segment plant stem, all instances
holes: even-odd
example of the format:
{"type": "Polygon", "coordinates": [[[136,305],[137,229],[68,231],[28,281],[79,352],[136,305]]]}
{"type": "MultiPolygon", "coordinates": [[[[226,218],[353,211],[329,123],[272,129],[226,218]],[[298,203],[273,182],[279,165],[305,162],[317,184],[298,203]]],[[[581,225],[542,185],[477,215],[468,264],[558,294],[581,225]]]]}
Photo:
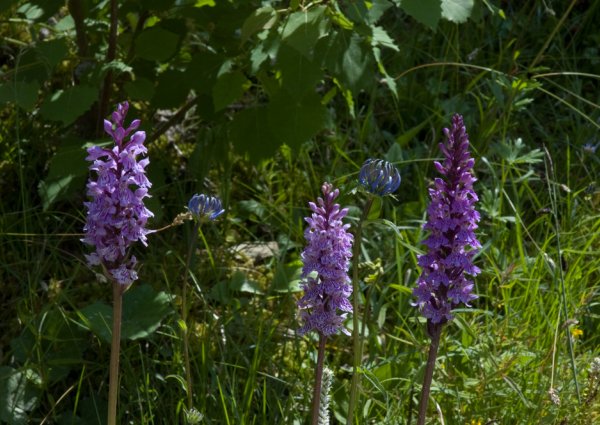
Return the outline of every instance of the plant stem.
{"type": "Polygon", "coordinates": [[[193,232],[188,250],[182,292],[182,310],[181,314],[184,325],[183,330],[184,356],[187,391],[187,407],[189,411],[193,406],[193,395],[191,369],[191,364],[189,354],[189,335],[187,323],[187,315],[188,311],[187,300],[187,295],[188,277],[190,270],[191,262],[193,251],[195,245],[200,224],[198,220],[193,228],[193,232]]]}
{"type": "Polygon", "coordinates": [[[112,335],[111,352],[109,372],[109,385],[108,408],[108,425],[117,425],[117,407],[119,383],[119,367],[120,345],[122,314],[122,304],[123,288],[121,284],[113,280],[112,282],[113,288],[113,322],[112,335]]]}
{"type": "Polygon", "coordinates": [[[320,333],[319,336],[319,343],[317,361],[314,386],[312,406],[312,414],[311,425],[318,425],[319,419],[320,404],[323,368],[325,354],[326,336],[320,333]]]}
{"type": "Polygon", "coordinates": [[[353,271],[352,286],[353,284],[353,373],[350,391],[348,411],[346,424],[351,425],[353,422],[354,413],[357,397],[357,392],[360,379],[358,371],[362,358],[362,346],[358,323],[359,315],[360,289],[358,271],[362,233],[362,227],[363,223],[367,218],[374,199],[373,197],[369,197],[357,226],[354,238],[352,267],[353,271]]]}
{"type": "MultiPolygon", "coordinates": [[[[565,321],[569,320],[567,301],[565,282],[562,265],[562,251],[560,239],[560,224],[558,220],[558,202],[555,188],[550,181],[550,177],[555,181],[555,175],[552,158],[546,146],[544,144],[546,175],[546,180],[548,187],[554,221],[557,250],[557,258],[555,270],[553,271],[554,281],[558,278],[560,282],[561,298],[561,304],[565,321]]],[[[577,371],[573,343],[567,327],[566,334],[572,373],[579,405],[582,401],[581,394],[577,377],[577,371]]]]}
{"type": "Polygon", "coordinates": [[[432,379],[433,373],[435,366],[443,324],[431,324],[428,320],[428,330],[431,340],[425,372],[420,401],[419,406],[417,425],[424,425],[426,416],[432,379]]]}

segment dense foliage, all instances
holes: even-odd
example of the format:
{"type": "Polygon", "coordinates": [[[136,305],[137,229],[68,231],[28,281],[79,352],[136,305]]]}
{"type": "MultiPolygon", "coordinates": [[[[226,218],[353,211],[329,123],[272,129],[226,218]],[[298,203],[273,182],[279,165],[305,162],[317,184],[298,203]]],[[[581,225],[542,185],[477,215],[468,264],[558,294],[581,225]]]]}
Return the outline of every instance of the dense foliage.
{"type": "MultiPolygon", "coordinates": [[[[394,195],[375,199],[363,228],[360,250],[361,326],[365,341],[357,423],[410,424],[414,419],[429,339],[412,293],[421,272],[417,258],[425,252],[423,225],[442,134],[455,112],[463,115],[469,134],[481,219],[476,234],[482,246],[474,261],[481,272],[474,280],[472,307],[453,310],[454,320],[445,328],[431,392],[430,422],[451,424],[594,423],[600,420],[600,333],[600,210],[598,134],[600,127],[600,1],[401,0],[345,1],[93,0],[0,1],[0,423],[103,424],[105,420],[111,330],[110,286],[86,264],[83,237],[87,177],[86,149],[92,144],[110,146],[102,124],[117,103],[128,99],[131,117],[141,118],[148,154],[150,228],[164,230],[148,235],[148,247],[135,247],[139,279],[124,295],[121,365],[120,423],[153,424],[193,423],[186,411],[186,382],[181,330],[189,332],[197,420],[212,424],[304,424],[309,412],[317,337],[299,334],[302,260],[308,202],[317,198],[325,180],[340,188],[339,204],[350,207],[345,221],[355,226],[368,196],[358,183],[359,166],[369,157],[385,159],[399,168],[403,181],[394,195]],[[191,223],[168,227],[196,192],[219,196],[226,211],[217,220],[204,222],[195,235],[191,223]],[[182,286],[188,282],[191,301],[188,317],[182,321],[182,286]],[[189,278],[185,280],[186,252],[194,240],[189,278]]],[[[344,334],[329,337],[326,364],[333,372],[330,402],[332,423],[345,422],[352,368],[352,343],[344,334]]]]}

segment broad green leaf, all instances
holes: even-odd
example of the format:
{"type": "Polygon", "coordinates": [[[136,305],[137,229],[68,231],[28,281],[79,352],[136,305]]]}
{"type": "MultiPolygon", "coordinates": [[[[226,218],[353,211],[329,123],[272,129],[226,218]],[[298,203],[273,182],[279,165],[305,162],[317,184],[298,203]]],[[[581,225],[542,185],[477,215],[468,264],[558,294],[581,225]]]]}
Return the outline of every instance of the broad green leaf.
{"type": "Polygon", "coordinates": [[[54,29],[57,32],[67,32],[73,30],[75,27],[75,22],[72,16],[73,15],[66,15],[66,16],[59,20],[54,29]]]}
{"type": "Polygon", "coordinates": [[[244,273],[237,271],[233,275],[229,284],[229,288],[234,291],[244,292],[257,295],[261,295],[265,293],[260,289],[260,285],[256,282],[248,279],[244,273]]]}
{"type": "Polygon", "coordinates": [[[180,71],[171,69],[162,73],[158,78],[158,80],[155,94],[153,98],[153,103],[155,107],[167,109],[171,108],[175,108],[181,105],[186,99],[189,93],[191,83],[189,79],[190,75],[180,71]]]}
{"type": "Polygon", "coordinates": [[[52,96],[46,99],[40,107],[40,113],[43,118],[53,121],[61,121],[64,127],[74,122],[77,118],[85,113],[92,105],[96,100],[98,96],[98,89],[96,88],[84,85],[79,85],[55,92],[52,96]]]}
{"type": "Polygon", "coordinates": [[[270,29],[277,21],[277,12],[271,6],[266,6],[258,9],[249,16],[244,23],[241,29],[241,42],[243,43],[247,41],[250,37],[256,33],[266,29],[270,29]]]}
{"type": "Polygon", "coordinates": [[[318,6],[312,8],[306,12],[302,11],[292,13],[284,25],[281,38],[283,42],[291,46],[309,58],[313,49],[318,39],[326,35],[326,21],[322,18],[326,8],[325,6],[318,6]]]}
{"type": "Polygon", "coordinates": [[[189,82],[189,88],[193,88],[197,93],[212,94],[212,89],[215,84],[217,77],[217,75],[224,61],[223,57],[210,52],[199,52],[193,56],[192,60],[187,66],[185,73],[185,81],[189,82]]]}
{"type": "Polygon", "coordinates": [[[256,162],[261,159],[272,156],[280,145],[273,134],[269,126],[267,119],[267,106],[259,106],[244,110],[236,114],[230,126],[230,138],[237,150],[242,153],[248,153],[250,159],[256,162]]]}
{"type": "Polygon", "coordinates": [[[282,76],[282,87],[287,90],[291,96],[298,98],[303,96],[308,91],[314,91],[316,85],[323,77],[323,73],[320,66],[303,55],[296,50],[286,45],[282,45],[278,52],[276,65],[281,70],[282,76]]]}
{"type": "Polygon", "coordinates": [[[171,31],[168,31],[157,26],[154,26],[143,31],[135,40],[135,55],[140,58],[154,61],[163,62],[167,60],[175,54],[179,41],[179,36],[171,31]]]}
{"type": "Polygon", "coordinates": [[[124,88],[127,94],[129,99],[134,100],[143,100],[148,101],[154,96],[155,92],[154,84],[149,80],[145,78],[137,78],[133,81],[129,81],[124,84],[124,88]]]}
{"type": "Polygon", "coordinates": [[[123,303],[123,311],[122,338],[134,340],[147,337],[158,329],[162,320],[172,313],[171,302],[171,296],[164,292],[156,292],[150,285],[144,284],[133,286],[135,287],[125,293],[123,303]]]}
{"type": "Polygon", "coordinates": [[[302,268],[301,264],[293,263],[284,265],[279,261],[269,290],[286,293],[291,292],[298,292],[302,290],[300,285],[302,268]]]}
{"type": "Polygon", "coordinates": [[[378,45],[389,48],[397,52],[400,50],[394,41],[383,28],[375,25],[372,29],[372,42],[374,45],[378,45]]]}
{"type": "Polygon", "coordinates": [[[62,199],[67,199],[79,191],[88,174],[87,164],[85,160],[86,152],[82,148],[84,142],[77,139],[69,139],[62,141],[57,151],[50,160],[48,173],[45,179],[38,184],[38,191],[42,201],[43,209],[46,210],[55,202],[62,199]]]}
{"type": "Polygon", "coordinates": [[[241,97],[249,84],[249,82],[242,72],[238,71],[233,71],[221,75],[217,81],[213,88],[213,99],[215,110],[216,111],[223,109],[233,102],[241,97]]]}
{"type": "Polygon", "coordinates": [[[450,21],[458,23],[462,23],[466,22],[470,15],[474,5],[474,0],[442,0],[441,3],[442,17],[450,21]]]}
{"type": "Polygon", "coordinates": [[[442,13],[441,4],[441,0],[401,0],[400,6],[406,13],[421,23],[427,26],[433,30],[437,28],[438,23],[442,13]]]}
{"type": "Polygon", "coordinates": [[[40,85],[37,81],[25,82],[20,81],[16,82],[8,82],[0,86],[0,104],[10,102],[15,103],[26,111],[31,111],[35,106],[38,96],[38,92],[40,85]]]}
{"type": "Polygon", "coordinates": [[[215,0],[197,0],[194,5],[194,7],[199,8],[206,7],[204,6],[214,7],[215,5],[215,0]]]}
{"type": "Polygon", "coordinates": [[[48,74],[53,70],[55,66],[67,56],[68,50],[66,39],[56,39],[39,43],[36,48],[38,59],[43,63],[47,70],[48,74]]]}
{"type": "Polygon", "coordinates": [[[60,8],[65,6],[64,0],[37,0],[25,3],[17,10],[20,13],[24,14],[27,19],[43,21],[49,19],[51,16],[56,15],[60,8]]]}
{"type": "Polygon", "coordinates": [[[347,3],[344,8],[344,13],[349,19],[355,23],[360,24],[369,24],[369,10],[365,1],[353,1],[347,3]]]}
{"type": "Polygon", "coordinates": [[[386,10],[393,6],[388,0],[373,0],[369,8],[368,13],[369,20],[371,24],[375,24],[382,17],[386,10]]]}
{"type": "Polygon", "coordinates": [[[133,71],[132,67],[128,65],[123,62],[115,60],[104,64],[102,65],[101,69],[103,73],[108,71],[111,70],[117,75],[124,73],[129,73],[130,75],[133,71]]]}
{"type": "Polygon", "coordinates": [[[280,93],[272,98],[268,106],[268,116],[269,126],[274,135],[282,142],[293,148],[297,148],[302,143],[310,139],[323,129],[326,123],[327,114],[327,110],[321,103],[320,97],[315,92],[308,92],[303,98],[299,99],[291,96],[285,91],[281,91],[280,93]]]}
{"type": "Polygon", "coordinates": [[[371,53],[364,44],[362,38],[356,33],[352,35],[342,58],[342,68],[341,79],[344,85],[350,89],[355,96],[362,89],[366,88],[368,84],[368,80],[372,80],[374,77],[373,61],[371,53]]]}
{"type": "MultiPolygon", "coordinates": [[[[158,329],[162,320],[172,311],[169,296],[163,292],[156,292],[147,284],[135,285],[124,294],[123,301],[123,316],[121,331],[121,340],[129,339],[133,340],[147,337],[158,329]]],[[[112,332],[112,307],[100,302],[96,302],[80,310],[84,327],[92,331],[106,343],[110,343],[112,332]]]]}
{"type": "Polygon", "coordinates": [[[83,352],[88,346],[87,341],[84,337],[84,332],[72,322],[70,317],[57,309],[47,309],[38,314],[31,322],[30,326],[25,327],[20,335],[12,340],[10,344],[16,360],[21,363],[26,363],[32,356],[36,357],[39,367],[44,369],[44,380],[47,384],[59,382],[65,378],[74,368],[79,370],[81,365],[83,352]]]}
{"type": "Polygon", "coordinates": [[[5,422],[10,425],[25,425],[29,423],[27,412],[32,411],[38,404],[40,392],[36,384],[39,378],[33,371],[29,370],[25,373],[7,366],[0,366],[0,420],[5,422]]]}

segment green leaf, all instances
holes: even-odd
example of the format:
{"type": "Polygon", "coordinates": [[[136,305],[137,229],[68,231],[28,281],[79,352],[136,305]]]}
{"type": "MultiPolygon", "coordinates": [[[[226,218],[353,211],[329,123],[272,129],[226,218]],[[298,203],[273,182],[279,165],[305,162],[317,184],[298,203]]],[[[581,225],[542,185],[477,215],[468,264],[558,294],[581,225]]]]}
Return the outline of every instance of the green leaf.
{"type": "Polygon", "coordinates": [[[276,10],[269,6],[265,6],[258,9],[251,14],[245,21],[241,29],[241,42],[245,43],[250,37],[256,33],[266,29],[270,29],[276,22],[278,16],[276,10]]]}
{"type": "Polygon", "coordinates": [[[249,82],[242,72],[238,71],[224,73],[219,77],[213,89],[213,99],[215,110],[216,111],[223,109],[233,102],[241,97],[249,83],[249,82]]]}
{"type": "Polygon", "coordinates": [[[387,33],[382,27],[376,26],[372,28],[372,45],[380,45],[391,49],[397,52],[400,50],[394,41],[387,33]]]}
{"type": "Polygon", "coordinates": [[[364,46],[361,38],[358,34],[354,33],[350,39],[350,41],[342,57],[342,68],[341,79],[344,85],[350,89],[355,96],[360,90],[366,88],[368,80],[372,80],[374,75],[373,64],[373,59],[368,49],[364,46]]]}
{"type": "Polygon", "coordinates": [[[81,365],[83,352],[88,346],[82,330],[72,322],[70,317],[63,312],[56,309],[48,309],[41,312],[31,321],[29,326],[25,327],[20,335],[12,340],[10,344],[17,362],[25,363],[34,355],[40,368],[44,370],[44,381],[48,384],[61,381],[75,368],[79,369],[81,365]]]}
{"type": "Polygon", "coordinates": [[[440,0],[401,0],[400,6],[406,13],[421,23],[434,30],[436,29],[442,13],[441,2],[440,0]]]}
{"type": "Polygon", "coordinates": [[[135,40],[135,55],[140,58],[153,61],[164,62],[166,61],[176,53],[179,40],[179,36],[171,31],[168,31],[157,26],[154,26],[143,31],[135,40]]]}
{"type": "Polygon", "coordinates": [[[124,294],[123,309],[122,338],[134,340],[147,337],[158,329],[162,320],[168,315],[172,313],[171,302],[171,296],[164,292],[156,292],[150,285],[144,284],[135,286],[124,294]]]}
{"type": "Polygon", "coordinates": [[[382,16],[392,5],[388,0],[373,0],[371,6],[368,11],[369,20],[371,24],[375,24],[382,16]]]}
{"type": "Polygon", "coordinates": [[[120,61],[115,60],[110,62],[103,64],[101,68],[102,72],[104,73],[110,70],[114,72],[117,75],[125,73],[131,74],[133,72],[133,68],[125,63],[120,61]]]}
{"type": "Polygon", "coordinates": [[[189,93],[190,89],[189,79],[190,74],[175,70],[170,69],[162,73],[158,78],[156,90],[155,94],[153,98],[153,103],[155,107],[167,109],[177,107],[185,101],[189,93]]]}
{"type": "Polygon", "coordinates": [[[322,18],[326,8],[325,6],[318,6],[312,8],[306,12],[295,12],[290,15],[283,28],[281,37],[283,41],[297,50],[305,56],[310,57],[313,49],[318,39],[326,35],[326,30],[327,22],[322,18]]]}
{"type": "Polygon", "coordinates": [[[25,425],[29,423],[28,417],[26,412],[32,411],[38,404],[40,392],[38,388],[34,385],[35,381],[39,381],[39,377],[30,370],[24,373],[7,366],[0,366],[0,419],[10,425],[25,425]]]}
{"type": "Polygon", "coordinates": [[[396,142],[402,147],[406,147],[411,140],[416,137],[419,132],[430,122],[426,119],[416,126],[399,135],[396,139],[396,142]]]}
{"type": "Polygon", "coordinates": [[[382,198],[380,196],[376,196],[375,198],[374,196],[373,202],[368,214],[367,219],[370,220],[374,220],[378,219],[381,213],[383,202],[382,203],[382,198]]]}
{"type": "Polygon", "coordinates": [[[0,85],[0,104],[10,102],[15,103],[26,111],[31,111],[34,107],[37,101],[40,84],[36,81],[27,82],[21,81],[11,82],[0,85]]]}
{"type": "MultiPolygon", "coordinates": [[[[121,340],[129,339],[133,340],[147,337],[158,329],[162,320],[171,313],[170,298],[168,294],[154,291],[148,284],[136,285],[123,295],[123,317],[121,331],[121,340]]],[[[112,332],[112,308],[104,303],[97,302],[79,310],[84,321],[83,326],[93,332],[106,343],[110,343],[112,332]]]]}
{"type": "Polygon", "coordinates": [[[191,61],[187,66],[185,73],[185,81],[189,81],[189,88],[194,88],[198,94],[211,94],[217,78],[217,75],[224,61],[224,58],[216,54],[209,52],[200,52],[195,54],[191,61]]]}
{"type": "Polygon", "coordinates": [[[244,110],[236,114],[230,126],[230,138],[237,150],[242,153],[247,153],[252,161],[257,162],[261,159],[272,156],[276,151],[280,144],[276,139],[271,130],[267,118],[267,106],[259,106],[244,110]]]}
{"type": "Polygon", "coordinates": [[[129,99],[134,100],[141,100],[146,101],[150,100],[154,96],[155,92],[154,84],[149,80],[145,78],[137,78],[133,81],[129,81],[124,84],[124,88],[127,94],[129,99]]]}
{"type": "Polygon", "coordinates": [[[243,292],[258,295],[264,294],[257,282],[249,280],[245,274],[237,270],[233,275],[229,284],[229,288],[234,291],[243,292]]]}
{"type": "Polygon", "coordinates": [[[301,100],[290,96],[287,92],[281,91],[278,95],[274,96],[268,106],[268,115],[269,125],[274,135],[282,142],[293,148],[297,148],[301,144],[317,134],[317,133],[325,127],[327,110],[321,103],[320,97],[315,92],[308,92],[301,100]]]}
{"type": "Polygon", "coordinates": [[[43,118],[53,121],[61,121],[64,127],[74,122],[77,118],[85,113],[97,99],[98,93],[97,88],[84,85],[79,85],[55,92],[52,96],[44,101],[40,108],[40,113],[43,118]]]}
{"type": "Polygon", "coordinates": [[[283,264],[279,261],[270,288],[272,291],[285,293],[292,292],[298,292],[302,290],[300,285],[301,279],[302,265],[297,263],[283,264]]]}
{"type": "Polygon", "coordinates": [[[39,43],[36,48],[38,58],[46,67],[48,74],[53,70],[55,66],[61,62],[68,54],[68,48],[66,40],[61,38],[39,43]]]}
{"type": "Polygon", "coordinates": [[[277,56],[277,65],[281,71],[282,75],[282,87],[287,90],[291,96],[298,98],[303,96],[308,91],[314,91],[316,85],[323,77],[323,72],[320,65],[310,60],[295,49],[286,45],[282,45],[277,56]]]}
{"type": "Polygon", "coordinates": [[[474,4],[474,0],[442,0],[441,3],[442,17],[450,21],[458,23],[462,23],[466,22],[470,15],[473,9],[474,4]]]}
{"type": "Polygon", "coordinates": [[[38,191],[42,200],[43,208],[45,212],[56,201],[69,198],[79,191],[85,180],[88,174],[87,165],[85,161],[86,153],[82,147],[85,143],[78,139],[69,139],[62,141],[57,151],[50,160],[48,174],[44,180],[39,182],[38,191]]]}

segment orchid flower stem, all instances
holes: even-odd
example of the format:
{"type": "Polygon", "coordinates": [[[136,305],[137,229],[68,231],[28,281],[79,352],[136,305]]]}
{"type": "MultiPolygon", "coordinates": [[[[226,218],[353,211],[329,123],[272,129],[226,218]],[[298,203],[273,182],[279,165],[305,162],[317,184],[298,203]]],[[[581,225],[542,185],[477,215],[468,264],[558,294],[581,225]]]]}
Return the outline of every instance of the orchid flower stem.
{"type": "Polygon", "coordinates": [[[352,282],[353,286],[353,350],[354,354],[353,359],[353,373],[350,391],[348,411],[346,425],[352,425],[357,398],[358,387],[360,380],[360,376],[358,372],[361,363],[362,355],[362,339],[359,330],[359,316],[360,288],[358,271],[362,233],[362,227],[364,222],[367,218],[374,200],[373,196],[370,196],[364,208],[362,215],[357,225],[354,239],[352,264],[353,274],[352,282]]]}
{"type": "Polygon", "coordinates": [[[428,330],[431,340],[424,378],[421,395],[419,406],[417,425],[424,425],[425,422],[433,374],[435,366],[443,324],[431,324],[428,320],[428,330]]]}
{"type": "Polygon", "coordinates": [[[183,324],[182,331],[186,380],[187,392],[187,407],[189,411],[193,406],[193,393],[190,356],[189,355],[189,330],[187,322],[188,309],[187,294],[188,278],[190,270],[194,248],[199,230],[200,221],[197,221],[194,226],[188,250],[186,262],[182,292],[182,297],[181,316],[183,324]]]}
{"type": "Polygon", "coordinates": [[[113,289],[113,321],[112,336],[111,351],[109,371],[109,385],[108,408],[108,417],[107,421],[108,425],[117,425],[117,409],[119,382],[119,366],[122,310],[123,286],[118,282],[114,280],[112,281],[113,289]]]}
{"type": "Polygon", "coordinates": [[[315,380],[314,387],[312,404],[311,425],[318,425],[319,421],[319,417],[321,396],[322,379],[324,362],[326,341],[327,337],[321,333],[319,333],[319,343],[315,376],[315,380]]]}

